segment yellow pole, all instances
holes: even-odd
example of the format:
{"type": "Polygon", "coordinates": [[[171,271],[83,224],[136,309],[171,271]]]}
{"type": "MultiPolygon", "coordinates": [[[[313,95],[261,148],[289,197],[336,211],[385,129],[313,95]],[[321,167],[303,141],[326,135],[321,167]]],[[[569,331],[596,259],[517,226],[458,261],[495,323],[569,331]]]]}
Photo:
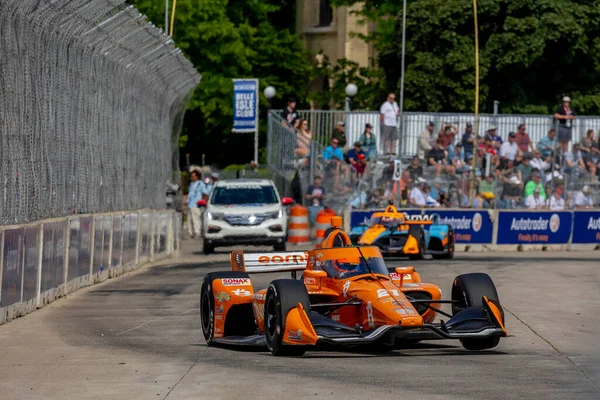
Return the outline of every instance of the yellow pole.
{"type": "Polygon", "coordinates": [[[477,0],[473,0],[474,15],[475,43],[475,106],[474,141],[474,151],[472,164],[471,179],[469,199],[469,205],[472,206],[475,195],[476,165],[477,155],[477,141],[479,125],[478,115],[479,111],[479,51],[478,30],[477,7],[477,0]]]}
{"type": "Polygon", "coordinates": [[[169,36],[170,34],[171,38],[173,37],[174,19],[175,18],[176,4],[177,0],[173,0],[172,10],[170,27],[170,31],[169,36]]]}

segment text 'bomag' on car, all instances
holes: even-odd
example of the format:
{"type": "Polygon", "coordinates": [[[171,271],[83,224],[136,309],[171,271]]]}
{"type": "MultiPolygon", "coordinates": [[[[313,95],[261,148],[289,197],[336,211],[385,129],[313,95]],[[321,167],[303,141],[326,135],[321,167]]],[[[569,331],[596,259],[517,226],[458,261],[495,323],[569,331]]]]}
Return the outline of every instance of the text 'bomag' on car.
{"type": "Polygon", "coordinates": [[[201,291],[200,317],[203,333],[208,346],[216,344],[267,346],[273,355],[299,355],[321,343],[343,346],[377,344],[393,348],[398,344],[429,339],[458,339],[467,350],[483,350],[497,346],[501,337],[508,336],[504,326],[504,316],[494,284],[488,274],[476,273],[460,275],[453,281],[451,300],[441,300],[442,291],[437,285],[423,282],[413,267],[397,267],[394,274],[389,273],[379,249],[375,246],[353,247],[346,233],[341,230],[341,217],[333,217],[332,222],[333,228],[323,242],[322,247],[305,252],[257,253],[232,252],[230,256],[232,271],[210,273],[205,276],[201,291]],[[268,288],[255,291],[248,273],[282,272],[291,270],[293,279],[280,279],[272,281],[268,288]],[[452,315],[437,308],[444,303],[452,304],[452,315]],[[438,313],[450,318],[446,322],[434,323],[438,313]],[[295,280],[297,271],[303,271],[302,280],[295,280]]]}
{"type": "Polygon", "coordinates": [[[362,223],[351,231],[350,235],[352,242],[361,245],[372,245],[378,247],[384,256],[407,256],[411,259],[423,259],[426,254],[431,254],[434,259],[450,259],[454,257],[454,233],[451,225],[439,224],[439,215],[411,215],[397,210],[394,206],[390,205],[382,212],[377,212],[373,214],[368,222],[362,223]]]}

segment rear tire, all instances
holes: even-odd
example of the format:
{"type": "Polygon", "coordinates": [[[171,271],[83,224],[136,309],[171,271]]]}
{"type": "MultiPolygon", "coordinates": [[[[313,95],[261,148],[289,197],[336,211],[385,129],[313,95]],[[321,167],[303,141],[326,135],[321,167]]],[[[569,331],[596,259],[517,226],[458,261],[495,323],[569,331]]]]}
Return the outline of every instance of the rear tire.
{"type": "Polygon", "coordinates": [[[249,278],[248,274],[242,272],[232,271],[219,272],[209,273],[205,275],[201,290],[200,299],[200,320],[203,333],[207,345],[210,346],[214,344],[214,332],[215,310],[215,303],[213,291],[212,289],[214,280],[226,278],[249,278]]]}
{"type": "Polygon", "coordinates": [[[455,245],[454,240],[454,233],[452,227],[449,227],[448,236],[448,250],[449,250],[447,254],[435,255],[431,256],[435,259],[453,259],[454,257],[454,249],[455,245]]]}
{"type": "Polygon", "coordinates": [[[283,344],[283,339],[286,332],[285,327],[285,321],[289,311],[301,303],[306,312],[310,312],[310,302],[308,293],[303,282],[289,279],[283,279],[272,281],[266,292],[264,312],[265,330],[265,336],[268,348],[274,356],[300,356],[304,354],[306,350],[305,346],[296,346],[283,344]]]}
{"type": "MultiPolygon", "coordinates": [[[[482,296],[486,296],[488,300],[493,301],[500,311],[502,319],[502,324],[504,324],[504,314],[495,285],[489,275],[482,273],[472,273],[461,275],[455,278],[452,287],[451,297],[453,301],[458,301],[458,303],[453,303],[452,308],[453,316],[462,309],[468,307],[484,307],[482,296]]],[[[500,336],[496,336],[483,339],[461,339],[461,343],[466,350],[483,350],[493,348],[497,346],[500,340],[500,336]]]]}

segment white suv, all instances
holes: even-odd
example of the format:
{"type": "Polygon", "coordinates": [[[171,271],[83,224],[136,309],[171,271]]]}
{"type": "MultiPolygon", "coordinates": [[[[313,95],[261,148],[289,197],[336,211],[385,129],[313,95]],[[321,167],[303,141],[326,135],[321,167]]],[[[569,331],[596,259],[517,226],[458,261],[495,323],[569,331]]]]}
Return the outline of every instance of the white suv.
{"type": "Polygon", "coordinates": [[[283,206],[293,204],[292,198],[280,198],[273,181],[264,179],[239,179],[220,181],[216,182],[209,196],[208,201],[200,200],[199,205],[205,207],[202,226],[203,236],[203,252],[207,254],[212,253],[215,247],[237,245],[272,245],[276,251],[285,251],[287,228],[287,217],[283,206]]]}

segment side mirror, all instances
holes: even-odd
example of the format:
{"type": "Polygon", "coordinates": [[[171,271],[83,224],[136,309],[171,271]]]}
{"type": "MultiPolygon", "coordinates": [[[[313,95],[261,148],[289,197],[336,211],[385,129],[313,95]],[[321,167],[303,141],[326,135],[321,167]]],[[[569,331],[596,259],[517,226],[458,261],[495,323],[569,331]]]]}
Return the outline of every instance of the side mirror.
{"type": "Polygon", "coordinates": [[[294,201],[292,198],[288,197],[283,197],[282,200],[282,205],[286,206],[291,205],[295,202],[294,201]]]}
{"type": "Polygon", "coordinates": [[[316,285],[321,286],[321,278],[326,278],[328,274],[324,271],[320,270],[308,270],[308,269],[303,271],[303,276],[305,285],[316,285]]]}
{"type": "Polygon", "coordinates": [[[414,273],[414,267],[410,266],[406,266],[408,267],[396,267],[395,270],[396,274],[398,274],[400,278],[400,281],[398,286],[401,288],[403,286],[404,276],[405,275],[410,275],[414,273]]]}
{"type": "Polygon", "coordinates": [[[206,207],[207,205],[207,204],[206,200],[202,199],[198,201],[197,204],[200,207],[206,207]]]}

